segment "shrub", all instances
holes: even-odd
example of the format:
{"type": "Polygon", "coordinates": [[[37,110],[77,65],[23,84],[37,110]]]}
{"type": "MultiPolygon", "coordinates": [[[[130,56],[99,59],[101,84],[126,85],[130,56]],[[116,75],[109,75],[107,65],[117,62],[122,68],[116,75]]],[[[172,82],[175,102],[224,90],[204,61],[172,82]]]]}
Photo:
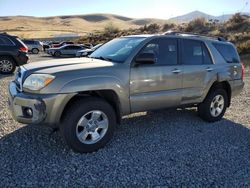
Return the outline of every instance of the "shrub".
{"type": "Polygon", "coordinates": [[[176,26],[175,24],[171,23],[167,23],[163,25],[162,30],[163,31],[165,32],[169,30],[173,30],[176,26]]]}
{"type": "Polygon", "coordinates": [[[209,31],[210,29],[210,27],[206,19],[202,17],[200,18],[198,18],[193,20],[189,22],[187,26],[184,30],[187,32],[205,33],[209,31]]]}
{"type": "Polygon", "coordinates": [[[246,40],[248,41],[243,42],[238,45],[237,44],[237,48],[238,52],[242,55],[243,54],[249,54],[250,52],[250,40],[246,40]]]}
{"type": "Polygon", "coordinates": [[[111,22],[107,24],[104,29],[104,34],[115,34],[119,32],[119,28],[114,26],[112,22],[111,22]]]}
{"type": "Polygon", "coordinates": [[[249,33],[250,29],[250,20],[249,16],[243,15],[239,14],[241,13],[236,13],[233,17],[224,24],[224,27],[225,31],[229,31],[236,32],[243,31],[247,32],[248,31],[249,33]]]}

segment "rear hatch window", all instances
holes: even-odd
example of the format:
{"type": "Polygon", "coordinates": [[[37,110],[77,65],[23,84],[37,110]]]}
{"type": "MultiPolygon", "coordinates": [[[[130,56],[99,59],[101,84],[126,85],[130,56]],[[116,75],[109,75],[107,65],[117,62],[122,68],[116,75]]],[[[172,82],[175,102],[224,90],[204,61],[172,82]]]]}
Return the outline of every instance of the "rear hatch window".
{"type": "Polygon", "coordinates": [[[228,64],[229,63],[240,63],[240,60],[238,54],[236,50],[233,46],[229,44],[225,44],[213,43],[213,45],[222,56],[228,64]]]}

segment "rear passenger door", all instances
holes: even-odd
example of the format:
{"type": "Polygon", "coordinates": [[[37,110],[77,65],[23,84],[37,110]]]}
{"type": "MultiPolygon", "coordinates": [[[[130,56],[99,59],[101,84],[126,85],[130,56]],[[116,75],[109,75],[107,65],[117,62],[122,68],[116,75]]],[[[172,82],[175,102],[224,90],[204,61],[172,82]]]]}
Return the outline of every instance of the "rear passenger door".
{"type": "Polygon", "coordinates": [[[78,46],[74,46],[74,50],[73,50],[71,55],[76,55],[77,52],[83,49],[81,48],[83,47],[78,46]]]}
{"type": "Polygon", "coordinates": [[[215,67],[212,61],[212,59],[208,50],[205,44],[199,40],[183,39],[179,42],[181,42],[181,48],[180,52],[181,56],[181,61],[183,72],[183,86],[181,104],[187,104],[199,102],[208,83],[215,73],[214,69],[215,67]]]}
{"type": "Polygon", "coordinates": [[[153,39],[147,44],[144,47],[138,55],[145,53],[154,53],[156,58],[155,64],[143,64],[136,66],[132,65],[131,69],[130,84],[130,95],[131,111],[133,112],[145,110],[149,110],[162,108],[176,106],[180,104],[181,97],[182,81],[182,74],[180,66],[178,63],[178,44],[177,39],[167,38],[162,37],[162,38],[153,39]]]}

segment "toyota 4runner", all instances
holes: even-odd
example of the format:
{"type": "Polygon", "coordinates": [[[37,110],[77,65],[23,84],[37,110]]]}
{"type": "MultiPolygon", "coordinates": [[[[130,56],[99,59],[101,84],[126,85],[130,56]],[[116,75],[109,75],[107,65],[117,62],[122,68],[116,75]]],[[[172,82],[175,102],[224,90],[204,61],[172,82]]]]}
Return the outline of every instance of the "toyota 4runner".
{"type": "Polygon", "coordinates": [[[148,35],[128,36],[114,39],[107,43],[91,54],[89,58],[59,59],[27,64],[18,69],[15,80],[9,84],[9,105],[14,118],[20,123],[31,124],[43,124],[56,125],[60,130],[67,144],[75,151],[83,153],[95,151],[107,144],[113,134],[116,124],[120,122],[121,117],[131,113],[164,108],[186,106],[197,106],[199,116],[206,121],[213,122],[220,120],[229,106],[232,97],[240,93],[244,85],[243,79],[244,69],[234,45],[221,38],[212,38],[188,34],[174,33],[166,33],[159,35],[148,35]]]}

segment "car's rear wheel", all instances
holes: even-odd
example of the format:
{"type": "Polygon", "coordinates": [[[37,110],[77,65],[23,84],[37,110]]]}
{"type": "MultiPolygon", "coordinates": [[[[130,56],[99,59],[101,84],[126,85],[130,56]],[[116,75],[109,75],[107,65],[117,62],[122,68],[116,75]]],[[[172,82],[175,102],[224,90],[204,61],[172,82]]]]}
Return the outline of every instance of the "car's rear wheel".
{"type": "Polygon", "coordinates": [[[221,120],[224,115],[225,112],[228,105],[228,99],[227,92],[223,89],[218,88],[209,92],[205,100],[199,105],[198,106],[198,112],[201,118],[206,121],[211,122],[213,122],[221,120]]]}
{"type": "Polygon", "coordinates": [[[39,53],[39,49],[35,48],[34,49],[33,48],[31,52],[34,54],[38,54],[39,53]]]}
{"type": "Polygon", "coordinates": [[[61,56],[61,52],[57,51],[54,53],[54,56],[59,57],[61,56]]]}
{"type": "Polygon", "coordinates": [[[90,97],[83,99],[79,100],[71,105],[67,111],[63,119],[62,125],[60,129],[64,139],[68,146],[72,149],[77,152],[83,153],[92,152],[97,150],[105,146],[111,138],[113,134],[116,123],[116,116],[114,110],[110,104],[105,101],[101,99],[92,97],[90,97]]]}
{"type": "Polygon", "coordinates": [[[3,74],[10,74],[14,72],[16,68],[16,64],[12,58],[8,57],[0,57],[0,73],[3,74]]]}

